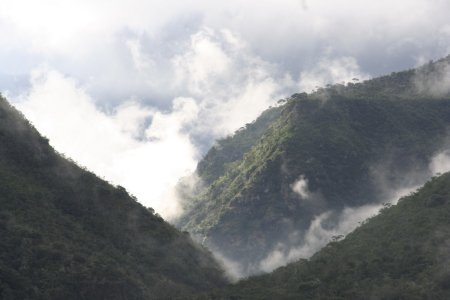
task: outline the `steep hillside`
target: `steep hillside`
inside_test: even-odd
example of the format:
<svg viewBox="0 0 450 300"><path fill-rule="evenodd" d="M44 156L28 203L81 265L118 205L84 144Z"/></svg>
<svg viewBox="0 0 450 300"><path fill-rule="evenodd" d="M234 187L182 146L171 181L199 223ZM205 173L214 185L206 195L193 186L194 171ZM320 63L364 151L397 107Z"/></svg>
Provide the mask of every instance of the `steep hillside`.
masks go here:
<svg viewBox="0 0 450 300"><path fill-rule="evenodd" d="M206 250L192 242L188 235L180 232L165 222L151 210L143 207L121 187L114 187L56 153L44 138L14 109L0 96L0 299L164 299L222 286L225 282L220 269Z"/></svg>
<svg viewBox="0 0 450 300"><path fill-rule="evenodd" d="M378 216L371 218L340 242L333 242L329 244L309 260L302 260L278 269L271 274L251 278L214 295L208 295L207 299L450 299L450 258L449 254L450 244L450 174L447 173L439 177L435 178L414 194L401 199L398 204L389 208L384 208Z"/></svg>
<svg viewBox="0 0 450 300"><path fill-rule="evenodd" d="M233 168L233 162L243 159L243 157L262 136L273 122L278 119L282 111L282 107L275 107L267 110L262 113L255 122L247 124L235 133L234 135L218 141L217 145L213 146L199 163L197 169L198 174L206 184L210 184L222 176L227 169Z"/></svg>
<svg viewBox="0 0 450 300"><path fill-rule="evenodd" d="M192 208L178 221L178 226L197 235L209 247L241 265L244 275L260 272L264 267L260 264L274 250L288 251L292 247L302 246L304 236L314 219L321 214L332 211L334 217L348 207L356 208L367 204L387 202L395 190L416 185L423 182L432 175L429 166L432 157L446 145L450 120L450 99L448 91L440 88L439 93L430 93L431 86L426 79L439 77L448 63L447 59L424 66L420 69L401 72L356 84L330 86L311 94L295 94L282 106L277 108L277 114L271 118L269 123L258 120L232 137L218 143L228 147L214 147L199 164L198 173L205 186L200 194L191 199ZM245 147L241 147L244 134L250 136ZM328 223L331 228L336 220L330 217ZM257 135L246 134L251 131L258 131Z"/></svg>

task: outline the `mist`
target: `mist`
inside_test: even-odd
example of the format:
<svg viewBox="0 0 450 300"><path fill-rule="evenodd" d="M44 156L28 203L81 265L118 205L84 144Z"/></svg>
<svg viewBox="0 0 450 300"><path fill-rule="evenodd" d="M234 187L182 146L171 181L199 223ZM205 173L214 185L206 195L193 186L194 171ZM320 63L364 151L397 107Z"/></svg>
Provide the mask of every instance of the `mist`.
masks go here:
<svg viewBox="0 0 450 300"><path fill-rule="evenodd" d="M426 96L434 98L444 97L450 95L450 66L448 60L444 59L445 60L439 60L432 65L426 64L420 68L415 72L413 80L414 86L417 92Z"/></svg>
<svg viewBox="0 0 450 300"><path fill-rule="evenodd" d="M390 185L386 182L387 174L387 168L380 165L374 168L378 171L373 175L379 186L384 199L377 203L355 207L346 207L340 211L333 210L329 210L316 216L311 222L309 227L304 234L300 245L294 246L288 244L280 243L260 262L256 272L270 272L289 263L302 259L307 259L331 242L341 240L368 219L377 215L384 208L392 205L396 205L401 198L412 194L433 176L439 175L450 171L450 154L449 150L444 148L443 150L437 152L435 156L431 159L428 168L415 173L404 174L404 180L395 186ZM299 180L294 183L293 187L298 189L302 196L308 189L307 182L302 175Z"/></svg>

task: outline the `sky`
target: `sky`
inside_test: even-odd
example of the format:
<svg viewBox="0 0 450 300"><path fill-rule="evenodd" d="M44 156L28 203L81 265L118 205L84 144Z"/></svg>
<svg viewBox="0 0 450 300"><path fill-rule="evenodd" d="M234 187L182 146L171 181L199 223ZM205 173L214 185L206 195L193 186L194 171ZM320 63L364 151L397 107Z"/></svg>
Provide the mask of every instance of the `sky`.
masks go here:
<svg viewBox="0 0 450 300"><path fill-rule="evenodd" d="M144 205L152 207L166 219L176 217L181 211L174 188L179 179L192 173L198 162L215 140L227 136L254 119L265 109L295 92L310 91L327 84L347 82L354 78L365 79L392 72L415 67L428 61L448 55L450 51L450 0L399 0L395 1L335 0L262 0L258 1L172 0L76 0L0 0L0 91L23 113L57 150L114 184L121 184Z"/></svg>

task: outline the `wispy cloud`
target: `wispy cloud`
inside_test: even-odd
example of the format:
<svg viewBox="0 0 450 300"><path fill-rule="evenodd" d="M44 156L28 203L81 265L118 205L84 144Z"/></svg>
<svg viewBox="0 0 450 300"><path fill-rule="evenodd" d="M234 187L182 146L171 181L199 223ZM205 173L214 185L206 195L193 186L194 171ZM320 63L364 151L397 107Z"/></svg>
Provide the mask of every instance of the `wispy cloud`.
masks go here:
<svg viewBox="0 0 450 300"><path fill-rule="evenodd" d="M311 222L310 226L304 234L300 245L290 245L283 243L279 243L260 263L258 271L269 272L279 267L302 258L308 258L332 241L344 238L364 221L369 218L378 214L380 210L386 205L395 205L399 199L412 193L422 186L432 175L441 174L450 171L450 152L444 148L432 158L428 167L418 173L404 175L405 181L395 186L388 185L385 181L386 173L380 173L376 174L380 192L385 197L381 202L357 207L347 207L341 210L329 210L316 216ZM300 178L301 186L303 190L307 186L304 178Z"/></svg>
<svg viewBox="0 0 450 300"><path fill-rule="evenodd" d="M332 211L325 212L315 217L310 226L304 235L303 242L300 246L292 247L286 245L282 243L278 244L274 250L264 259L260 263L260 269L265 272L269 272L283 265L297 260L301 258L308 258L331 241L333 237L344 236L352 231L364 220L377 214L382 205L366 205L361 207L351 208L345 208L342 212Z"/></svg>
<svg viewBox="0 0 450 300"><path fill-rule="evenodd" d="M415 75L413 80L415 85L416 90L420 93L433 97L444 97L450 95L450 65L448 60L441 60L431 64L433 65L426 64L415 71Z"/></svg>
<svg viewBox="0 0 450 300"><path fill-rule="evenodd" d="M309 190L308 186L308 182L305 176L304 175L300 175L300 177L291 185L291 189L296 193L303 199L306 200L310 197L311 193Z"/></svg>
<svg viewBox="0 0 450 300"><path fill-rule="evenodd" d="M344 84L351 82L355 79L362 80L368 79L369 75L363 72L354 57L343 57L331 59L325 57L317 63L318 64L311 69L300 72L299 87L300 91L310 92L320 87L324 87L329 84L333 84L337 83Z"/></svg>

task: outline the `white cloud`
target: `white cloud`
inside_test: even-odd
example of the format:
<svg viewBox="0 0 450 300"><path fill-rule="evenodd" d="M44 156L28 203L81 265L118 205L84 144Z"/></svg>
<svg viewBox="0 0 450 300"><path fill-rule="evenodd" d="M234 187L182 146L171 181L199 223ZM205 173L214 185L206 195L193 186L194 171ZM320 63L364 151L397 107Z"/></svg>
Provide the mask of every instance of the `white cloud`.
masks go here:
<svg viewBox="0 0 450 300"><path fill-rule="evenodd" d="M434 156L430 164L430 170L433 175L442 174L447 172L450 171L450 150L445 150L441 152L440 152Z"/></svg>
<svg viewBox="0 0 450 300"><path fill-rule="evenodd" d="M310 197L310 192L308 186L308 182L304 175L301 175L298 180L294 182L291 186L292 190L296 193L301 196L301 198L306 200L307 199Z"/></svg>
<svg viewBox="0 0 450 300"><path fill-rule="evenodd" d="M308 258L331 241L333 237L344 236L352 231L363 221L372 216L376 215L382 206L380 205L364 205L364 206L353 208L346 208L336 216L336 212L329 211L319 215L312 221L310 226L304 236L302 245L297 247L289 247L283 244L279 244L267 257L260 262L260 267L262 271L269 272L283 265L297 260L301 258ZM333 226L324 224L332 222Z"/></svg>
<svg viewBox="0 0 450 300"><path fill-rule="evenodd" d="M198 100L198 104L201 108L199 119L194 130L199 134L209 135L220 137L232 133L244 124L253 120L265 109L280 97L289 95L287 91L292 90L294 84L287 74L281 72L274 66L264 61L251 52L247 44L228 30L215 31L209 28L203 28L198 32L192 35L189 46L183 54L177 55L172 59L176 85L179 90L194 96Z"/></svg>
<svg viewBox="0 0 450 300"><path fill-rule="evenodd" d="M238 263L225 257L225 256L220 253L220 250L214 249L212 253L214 257L222 266L225 271L225 273L228 278L231 282L237 282L238 280L244 276L243 269L242 271L242 266Z"/></svg>
<svg viewBox="0 0 450 300"><path fill-rule="evenodd" d="M1 71L6 73L25 68L34 68L37 63L48 62L51 68L70 75L95 94L98 101L107 102L114 96L125 98L132 96L147 96L146 100L161 104L178 96L193 96L181 93L172 84L175 75L170 65L174 58L182 56L191 45L191 37L206 27L218 33L223 31L228 44L232 45L235 36L239 37L238 45L244 40L253 55L277 67L296 81L302 76L302 89L310 89L319 84L343 80L335 73L343 73L347 77L355 70L353 62L357 62L360 73L373 75L409 67L417 61L424 61L447 54L450 48L448 37L450 2L439 0L362 1L354 0L331 1L327 0L306 1L292 0L264 0L257 3L234 0L223 2L200 0L151 0L110 1L102 0L56 1L4 0L0 2L0 63L15 61L15 66ZM225 62L228 55L213 41L207 41L200 35L195 53L200 55L203 63L195 63L195 80L200 80L212 71L219 71L227 66ZM325 71L318 65L331 64L332 71ZM304 79L307 74L314 76L314 80ZM349 58L355 61L345 61Z"/></svg>
<svg viewBox="0 0 450 300"><path fill-rule="evenodd" d="M155 67L155 62L154 62L146 55L145 54L142 48L142 44L140 40L138 39L131 39L126 42L126 44L130 52L131 56L134 66L138 72L143 73L152 72Z"/></svg>
<svg viewBox="0 0 450 300"><path fill-rule="evenodd" d="M143 107L133 102L124 103L111 113L102 112L94 105L94 101L75 81L53 70L41 70L34 73L31 91L16 102L17 106L43 134L50 138L51 144L59 151L72 158L82 165L116 184L123 185L145 205L150 206L167 218L175 216L180 208L173 194L173 189L179 177L189 174L195 169L197 153L187 134L182 132L182 127L196 117L197 111L193 99L183 98L175 99L171 113L163 113ZM151 118L151 125L146 128L144 122Z"/></svg>
<svg viewBox="0 0 450 300"><path fill-rule="evenodd" d="M325 58L320 61L317 65L310 70L305 70L300 73L299 88L301 91L310 92L320 87L326 86L327 84L344 83L352 82L354 78L361 80L369 79L369 75L361 71L359 66L354 57L342 57L333 59Z"/></svg>
<svg viewBox="0 0 450 300"><path fill-rule="evenodd" d="M415 86L418 91L425 94L436 97L445 97L450 95L450 66L448 61L440 61L433 65L434 70L430 70L426 65L416 71L414 79Z"/></svg>
<svg viewBox="0 0 450 300"><path fill-rule="evenodd" d="M400 198L411 194L418 189L428 180L430 175L435 175L444 173L450 171L450 151L445 149L439 152L432 158L427 170L423 170L418 174L410 174L404 177L412 177L405 181L403 185L395 187L388 187L385 182L386 178L378 178L378 183L383 190L384 199L383 204L370 204L358 207L347 207L340 212L334 211L328 211L316 216L311 223L302 240L302 244L298 246L291 246L281 243L276 246L259 264L260 271L269 272L279 267L302 258L308 258L325 246L335 237L343 237L354 230L362 222L373 216L377 215L384 204L396 205ZM307 182L302 176L296 183L299 190L303 193L307 188ZM386 176L386 173L375 175L379 177Z"/></svg>
<svg viewBox="0 0 450 300"><path fill-rule="evenodd" d="M206 28L191 36L191 44L188 52L173 59L174 63L174 68L177 73L176 81L180 84L186 84L189 91L195 94L201 94L204 90L209 91L214 88L210 84L216 83L214 79L227 75L227 71L229 71L231 62L228 56L221 47L219 43L213 40L217 37L212 30L208 28ZM211 80L211 77L215 78Z"/></svg>
<svg viewBox="0 0 450 300"><path fill-rule="evenodd" d="M14 100L18 108L34 123L38 130L48 137L55 148L106 179L124 186L144 204L150 206L167 218L174 218L181 210L174 187L180 178L194 172L199 154L194 140L196 136L212 140L230 133L255 118L269 105L277 99L287 81L283 74L273 78L272 66L252 55L246 45L229 31L216 32L206 28L192 35L191 43L184 53L173 57L173 70L178 72L178 90L192 96L174 98L169 109L160 109L144 104L136 97L120 102L118 106L101 109L87 87L73 78L47 67L42 67L32 72L31 89ZM152 60L148 58L139 41L128 40L128 51L135 67L144 76L154 77Z"/></svg>

